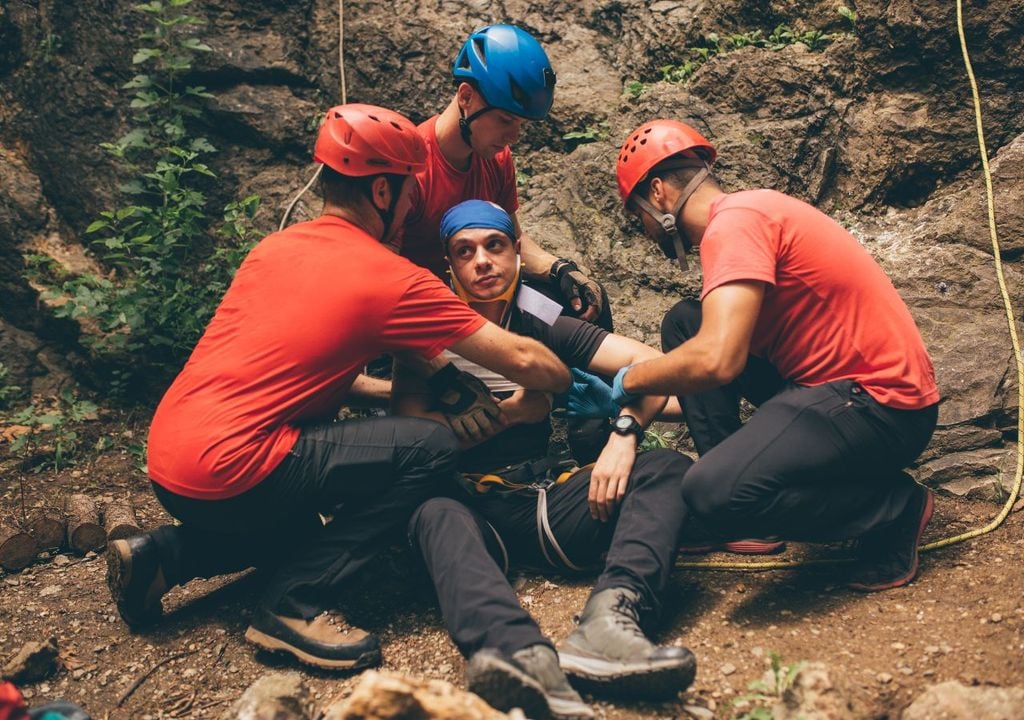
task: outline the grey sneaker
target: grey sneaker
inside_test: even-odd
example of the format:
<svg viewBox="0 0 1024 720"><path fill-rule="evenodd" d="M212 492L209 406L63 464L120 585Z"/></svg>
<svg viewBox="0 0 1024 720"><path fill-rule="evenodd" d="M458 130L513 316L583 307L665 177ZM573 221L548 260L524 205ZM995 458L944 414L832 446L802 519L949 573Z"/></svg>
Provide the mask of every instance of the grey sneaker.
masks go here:
<svg viewBox="0 0 1024 720"><path fill-rule="evenodd" d="M687 688L696 675L696 659L688 648L653 645L640 628L640 602L638 593L630 589L611 588L592 595L585 606L578 626L559 646L560 667L579 685L593 691L650 699L670 698Z"/></svg>
<svg viewBox="0 0 1024 720"><path fill-rule="evenodd" d="M519 707L531 720L544 720L551 717L557 720L591 720L596 716L569 684L559 664L557 654L547 645L536 644L515 652L508 658L493 650L482 650L473 655L466 667L467 688L481 697L496 709L506 712Z"/></svg>

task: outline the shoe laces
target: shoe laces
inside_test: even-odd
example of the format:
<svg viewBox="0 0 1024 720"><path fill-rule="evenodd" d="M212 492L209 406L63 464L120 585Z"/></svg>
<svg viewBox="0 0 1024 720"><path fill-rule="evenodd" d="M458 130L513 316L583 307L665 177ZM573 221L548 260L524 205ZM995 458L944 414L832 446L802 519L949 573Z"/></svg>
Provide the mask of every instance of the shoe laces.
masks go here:
<svg viewBox="0 0 1024 720"><path fill-rule="evenodd" d="M634 601L625 594L620 592L617 597L616 602L612 609L614 612L613 621L624 629L628 630L637 637L646 638L640 627L640 612L639 603Z"/></svg>
<svg viewBox="0 0 1024 720"><path fill-rule="evenodd" d="M354 629L345 619L341 614L331 610L325 610L313 618L310 624L317 623L325 624L334 628L334 630L340 634L346 633Z"/></svg>

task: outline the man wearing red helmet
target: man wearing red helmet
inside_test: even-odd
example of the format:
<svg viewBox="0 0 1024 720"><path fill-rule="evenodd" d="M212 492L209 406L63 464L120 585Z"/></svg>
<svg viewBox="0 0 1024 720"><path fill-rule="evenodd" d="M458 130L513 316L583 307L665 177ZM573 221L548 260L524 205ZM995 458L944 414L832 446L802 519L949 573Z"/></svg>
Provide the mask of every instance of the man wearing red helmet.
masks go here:
<svg viewBox="0 0 1024 720"><path fill-rule="evenodd" d="M796 199L768 189L724 193L709 174L716 150L694 128L674 120L655 120L631 133L621 148L617 168L619 191L628 211L637 216L665 254L686 269L685 253L699 246L703 278L701 301L681 301L666 315L662 327L663 357L621 369L614 380L614 396L622 403L639 394L678 395L700 458L683 479L682 494L691 510L731 537L777 535L810 542L858 538L858 555L849 586L867 592L910 583L918 571L918 545L933 508L932 494L903 471L927 445L936 424L938 395L932 364L911 314L884 272L852 235L820 211ZM739 420L739 398L743 396L759 407L744 425Z"/></svg>
<svg viewBox="0 0 1024 720"><path fill-rule="evenodd" d="M463 45L452 68L457 92L443 112L422 123L418 128L428 146L427 166L417 174L412 204L402 239L402 254L444 278L447 271L438 231L442 214L460 202L471 199L483 199L496 203L512 216L522 248L523 268L527 277L549 284L572 314L611 330L611 317L606 295L600 284L583 274L572 260L557 258L539 247L529 235L523 233L515 214L519 207L514 163L509 146L517 141L525 122L546 118L553 102L555 76L545 51L531 34L513 25L491 25L473 32Z"/></svg>
<svg viewBox="0 0 1024 720"><path fill-rule="evenodd" d="M316 141L315 159L322 163L323 215L266 237L245 259L204 334L155 412L148 440L148 471L159 501L182 524L167 525L134 538L114 541L108 550L108 583L122 617L133 627L154 620L161 613L161 596L172 586L254 566L270 569L270 578L245 638L262 649L289 653L304 663L326 668L358 668L380 661L379 641L373 635L344 624L330 609L351 576L368 563L420 503L450 483L456 467L457 441L445 426L413 418L379 418L333 422L363 364L385 351L430 359L449 347L531 387L562 391L570 383L567 369L545 348L483 321L435 277L384 247L407 213L413 173L423 168L426 148L411 122L395 112L367 105L344 105L329 110Z"/></svg>

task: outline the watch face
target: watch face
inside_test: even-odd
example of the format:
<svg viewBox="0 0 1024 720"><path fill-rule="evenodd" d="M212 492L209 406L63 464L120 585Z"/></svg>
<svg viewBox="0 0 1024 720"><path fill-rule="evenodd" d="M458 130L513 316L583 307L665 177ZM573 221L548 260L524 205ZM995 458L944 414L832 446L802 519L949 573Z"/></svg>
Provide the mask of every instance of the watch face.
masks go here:
<svg viewBox="0 0 1024 720"><path fill-rule="evenodd" d="M629 434L635 434L639 441L642 437L643 429L641 425L633 416L624 415L616 418L613 423L613 428L616 433L624 435Z"/></svg>

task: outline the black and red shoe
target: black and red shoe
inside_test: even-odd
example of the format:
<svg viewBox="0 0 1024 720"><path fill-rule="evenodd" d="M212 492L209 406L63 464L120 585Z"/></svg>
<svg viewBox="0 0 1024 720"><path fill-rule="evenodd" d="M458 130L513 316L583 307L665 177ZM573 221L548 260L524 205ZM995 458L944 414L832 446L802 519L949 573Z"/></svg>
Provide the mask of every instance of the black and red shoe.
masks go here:
<svg viewBox="0 0 1024 720"><path fill-rule="evenodd" d="M907 585L915 578L919 567L919 546L925 529L934 512L934 497L930 490L921 485L915 485L914 491L903 512L893 522L869 532L858 541L858 557L847 586L852 589L864 592L880 591Z"/></svg>

